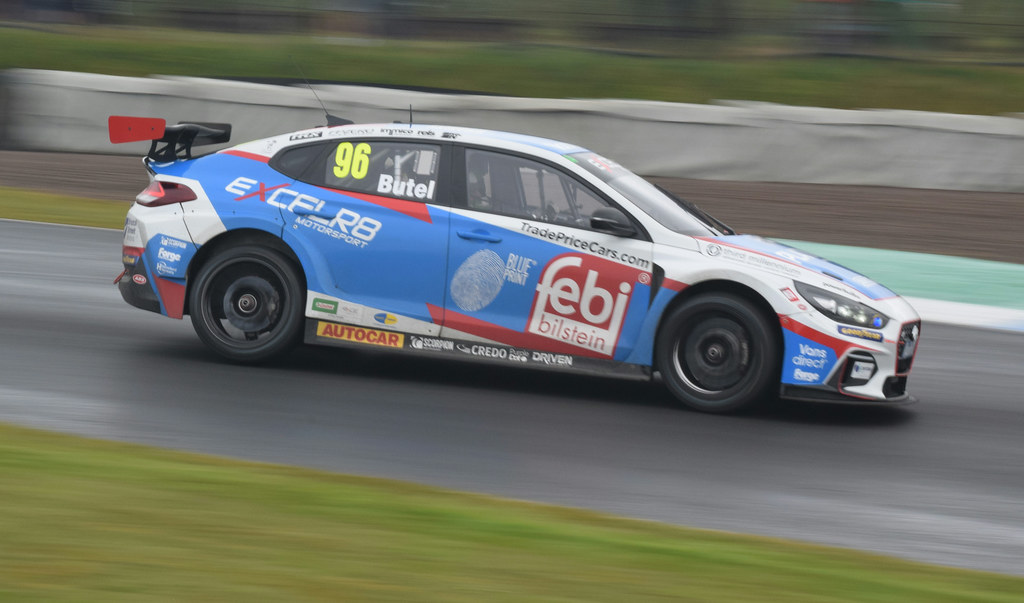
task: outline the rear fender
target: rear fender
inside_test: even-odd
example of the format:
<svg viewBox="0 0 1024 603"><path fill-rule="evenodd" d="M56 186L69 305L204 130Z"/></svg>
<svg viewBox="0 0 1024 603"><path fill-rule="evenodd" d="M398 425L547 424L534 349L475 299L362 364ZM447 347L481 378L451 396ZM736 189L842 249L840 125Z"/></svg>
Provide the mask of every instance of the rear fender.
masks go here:
<svg viewBox="0 0 1024 603"><path fill-rule="evenodd" d="M125 258L139 257L137 262L130 267L133 287L149 287L159 302L159 312L173 318L182 318L183 312L187 268L198 249L192 240L184 220L182 204L175 204L159 207L144 207L137 204L130 209L126 218L123 240Z"/></svg>

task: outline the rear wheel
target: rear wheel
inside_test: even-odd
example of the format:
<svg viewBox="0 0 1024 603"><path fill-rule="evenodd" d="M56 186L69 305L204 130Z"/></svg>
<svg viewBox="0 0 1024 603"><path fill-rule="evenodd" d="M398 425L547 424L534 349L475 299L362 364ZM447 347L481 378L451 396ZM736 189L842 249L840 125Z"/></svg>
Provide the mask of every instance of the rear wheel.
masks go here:
<svg viewBox="0 0 1024 603"><path fill-rule="evenodd" d="M657 365L669 390L685 405L703 412L724 413L749 408L764 399L769 392L769 387L777 383L779 355L777 330L753 304L744 298L726 292L696 296L673 310L663 323L655 352Z"/></svg>
<svg viewBox="0 0 1024 603"><path fill-rule="evenodd" d="M259 362L283 354L300 340L303 314L303 291L294 264L279 251L255 245L243 245L226 249L213 256L199 271L190 291L189 304L193 326L202 341L219 354L231 360L242 362Z"/></svg>

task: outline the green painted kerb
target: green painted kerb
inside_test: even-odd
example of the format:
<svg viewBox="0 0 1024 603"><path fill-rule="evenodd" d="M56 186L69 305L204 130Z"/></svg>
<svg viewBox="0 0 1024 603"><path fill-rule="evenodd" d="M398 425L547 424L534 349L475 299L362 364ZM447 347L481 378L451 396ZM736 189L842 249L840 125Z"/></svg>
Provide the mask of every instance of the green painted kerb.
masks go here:
<svg viewBox="0 0 1024 603"><path fill-rule="evenodd" d="M823 257L863 274L883 284L900 295L1018 309L1024 310L1024 265L947 256L877 249L861 248L778 239L783 243Z"/></svg>

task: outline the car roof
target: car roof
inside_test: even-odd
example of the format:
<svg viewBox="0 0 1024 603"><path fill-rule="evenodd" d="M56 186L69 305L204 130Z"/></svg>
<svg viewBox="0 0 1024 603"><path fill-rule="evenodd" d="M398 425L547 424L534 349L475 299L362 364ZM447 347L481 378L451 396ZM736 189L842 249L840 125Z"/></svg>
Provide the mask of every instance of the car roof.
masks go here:
<svg viewBox="0 0 1024 603"><path fill-rule="evenodd" d="M370 136L378 137L415 138L426 140L455 141L465 144L478 144L488 146L506 147L519 145L547 151L561 155L588 151L579 145L531 135L486 129L440 125L392 123L388 124L352 124L327 128L315 128L288 134L290 140L305 142L310 141L301 134L319 132L322 139Z"/></svg>
<svg viewBox="0 0 1024 603"><path fill-rule="evenodd" d="M576 144L530 135L487 129L440 125L396 123L381 124L351 124L331 127L321 126L242 143L220 152L244 153L252 157L269 158L286 149L311 143L337 140L366 138L412 140L435 143L446 142L456 142L467 145L475 145L553 158L576 153L585 153L591 151Z"/></svg>

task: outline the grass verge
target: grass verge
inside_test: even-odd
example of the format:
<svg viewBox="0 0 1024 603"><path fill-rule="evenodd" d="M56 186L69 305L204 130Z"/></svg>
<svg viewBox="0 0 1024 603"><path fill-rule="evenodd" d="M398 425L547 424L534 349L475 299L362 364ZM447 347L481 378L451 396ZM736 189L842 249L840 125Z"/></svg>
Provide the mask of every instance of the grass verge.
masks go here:
<svg viewBox="0 0 1024 603"><path fill-rule="evenodd" d="M630 601L662 599L727 601L1019 601L1024 579L916 564L850 551L626 520L583 511L499 500L377 479L350 477L294 468L240 462L80 438L0 425L0 600L41 600L164 601L285 600L504 601L535 600Z"/></svg>
<svg viewBox="0 0 1024 603"><path fill-rule="evenodd" d="M360 83L441 88L535 97L572 98L632 98L703 104L715 99L737 99L840 108L891 108L978 114L995 114L1020 111L1024 88L1024 66L833 57L722 57L720 53L701 58L636 56L581 49L525 44L336 39L294 35L234 34L148 29L54 26L46 31L16 28L4 28L5 49L0 55L0 69L15 68L53 69L137 76L154 74L298 79L297 62L309 78Z"/></svg>
<svg viewBox="0 0 1024 603"><path fill-rule="evenodd" d="M0 187L0 218L111 228L119 229L123 227L129 204L125 202L91 199L5 187Z"/></svg>

